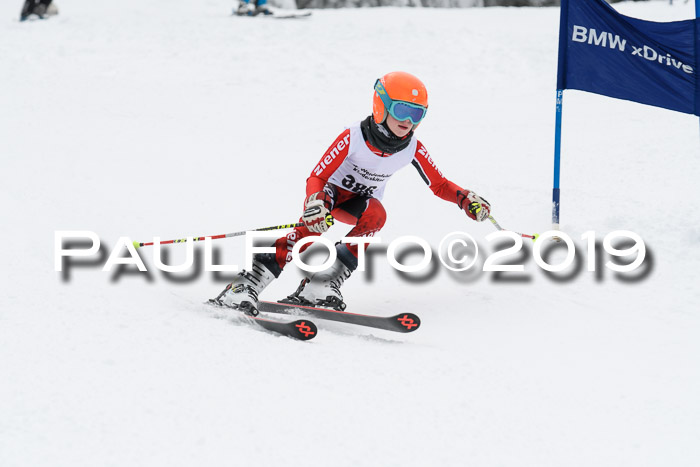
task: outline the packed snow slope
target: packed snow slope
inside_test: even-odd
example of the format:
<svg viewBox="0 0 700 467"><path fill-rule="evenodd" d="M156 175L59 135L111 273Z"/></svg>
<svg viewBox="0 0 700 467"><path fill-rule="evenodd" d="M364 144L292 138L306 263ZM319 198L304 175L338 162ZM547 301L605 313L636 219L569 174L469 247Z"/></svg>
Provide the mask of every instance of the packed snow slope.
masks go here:
<svg viewBox="0 0 700 467"><path fill-rule="evenodd" d="M169 276L156 270L151 248L140 250L149 273L100 269L120 236L142 241L216 234L297 221L308 174L343 127L369 115L374 79L392 70L405 70L422 77L430 92L430 111L417 133L446 177L485 196L502 226L530 234L550 228L558 9L370 9L315 11L309 20L285 21L231 17L232 1L214 0L96 2L63 0L56 19L18 23L20 1L0 4L0 140L3 247L0 307L0 466L490 466L545 467L696 466L700 460L700 339L698 272L700 268L700 150L697 117L579 92L565 92L562 158L562 229L576 242L579 268L548 276L534 263L531 246L505 260L526 265L524 273L481 272L485 257L498 247L485 239L494 226L472 222L453 205L435 198L411 166L393 177L384 200L389 217L366 273L358 272L343 287L350 311L386 315L409 311L421 315L422 328L406 335L319 321L320 335L306 344L241 325L234 313L212 312L202 303L223 289L227 276L196 270ZM482 248L476 267L465 273L452 273L434 259L431 271L401 276L388 265L384 252L391 241L408 234L422 237L435 248L453 230L471 234ZM588 272L584 232L595 231L597 241L618 229L638 233L648 247L641 273L617 274L603 266L610 258L598 244L597 272ZM54 270L54 232L86 229L100 236L104 255L62 274ZM693 18L691 3L642 2L615 6L627 15L660 21ZM264 294L276 300L294 291L302 273L292 265ZM216 240L220 263L243 265L244 240ZM171 265L184 261L184 245L166 248ZM340 239L350 228L337 224L328 238ZM565 257L562 245L548 257L553 264ZM415 265L422 255L412 252L402 259Z"/></svg>

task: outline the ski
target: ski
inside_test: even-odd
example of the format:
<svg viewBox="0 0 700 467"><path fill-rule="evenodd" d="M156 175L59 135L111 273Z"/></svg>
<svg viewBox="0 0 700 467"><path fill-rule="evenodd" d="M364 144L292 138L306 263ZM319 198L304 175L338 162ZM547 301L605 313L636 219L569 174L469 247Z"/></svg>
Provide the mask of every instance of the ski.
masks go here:
<svg viewBox="0 0 700 467"><path fill-rule="evenodd" d="M343 311L276 302L260 301L258 307L260 312L289 314L293 315L297 313L322 319L369 327L391 331L405 333L412 332L419 328L421 322L419 317L412 313L401 313L397 315L388 317L369 315L356 314Z"/></svg>
<svg viewBox="0 0 700 467"><path fill-rule="evenodd" d="M244 314L244 320L251 319L253 323L269 331L292 338L305 341L314 338L318 332L315 324L309 320L297 320L290 322L283 322L260 317L252 317Z"/></svg>
<svg viewBox="0 0 700 467"><path fill-rule="evenodd" d="M265 15L266 14L239 14L236 9L233 12L233 16L254 17L261 17L277 19L291 19L308 18L313 14L310 11L298 12L291 11L285 12L280 11Z"/></svg>
<svg viewBox="0 0 700 467"><path fill-rule="evenodd" d="M240 312L241 322L262 328L266 330L277 334L304 341L314 338L318 332L316 325L311 321L307 319L300 319L293 321L278 321L258 316L254 317ZM233 308L227 307L219 304L212 300L207 302L207 304L216 307L230 309L237 311Z"/></svg>
<svg viewBox="0 0 700 467"><path fill-rule="evenodd" d="M273 18L276 19L294 19L307 18L311 16L313 12L302 12L298 13L276 13L270 16Z"/></svg>

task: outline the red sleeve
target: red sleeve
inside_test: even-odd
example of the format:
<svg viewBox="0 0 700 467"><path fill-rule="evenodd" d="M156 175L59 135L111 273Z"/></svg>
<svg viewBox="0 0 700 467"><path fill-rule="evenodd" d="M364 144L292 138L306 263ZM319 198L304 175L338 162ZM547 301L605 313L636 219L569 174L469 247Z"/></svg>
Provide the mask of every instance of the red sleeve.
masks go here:
<svg viewBox="0 0 700 467"><path fill-rule="evenodd" d="M442 199L453 203L458 204L457 191L465 191L461 187L446 179L430 156L424 145L418 140L416 151L412 163L420 175L435 195Z"/></svg>
<svg viewBox="0 0 700 467"><path fill-rule="evenodd" d="M306 191L307 196L314 193L321 191L330 177L338 168L347 156L349 151L350 129L346 129L343 133L340 134L327 150L316 166L307 180Z"/></svg>

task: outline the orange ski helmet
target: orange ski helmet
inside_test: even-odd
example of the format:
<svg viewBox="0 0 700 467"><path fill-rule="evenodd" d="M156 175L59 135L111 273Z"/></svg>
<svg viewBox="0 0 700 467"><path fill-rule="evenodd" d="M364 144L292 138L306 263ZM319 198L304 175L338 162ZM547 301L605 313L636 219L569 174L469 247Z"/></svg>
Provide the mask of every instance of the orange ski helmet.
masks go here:
<svg viewBox="0 0 700 467"><path fill-rule="evenodd" d="M389 73L378 79L375 85L375 91L373 94L373 115L374 121L378 124L383 123L386 119L389 113L377 88L383 86L391 101L401 101L421 106L427 109L428 105L428 97L425 85L415 76L406 72L399 71ZM418 123L414 123L414 128L418 126Z"/></svg>

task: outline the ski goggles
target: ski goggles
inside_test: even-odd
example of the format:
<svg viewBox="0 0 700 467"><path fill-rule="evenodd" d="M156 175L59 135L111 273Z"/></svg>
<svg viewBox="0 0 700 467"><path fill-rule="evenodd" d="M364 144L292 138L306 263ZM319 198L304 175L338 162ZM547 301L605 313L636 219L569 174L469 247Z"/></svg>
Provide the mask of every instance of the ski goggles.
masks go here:
<svg viewBox="0 0 700 467"><path fill-rule="evenodd" d="M374 88L384 105L390 115L397 120L400 121L410 120L415 125L421 122L425 116L427 111L427 108L423 106L403 101L396 101L391 99L381 81L378 79L375 84Z"/></svg>

